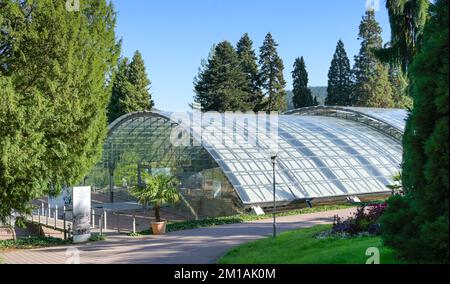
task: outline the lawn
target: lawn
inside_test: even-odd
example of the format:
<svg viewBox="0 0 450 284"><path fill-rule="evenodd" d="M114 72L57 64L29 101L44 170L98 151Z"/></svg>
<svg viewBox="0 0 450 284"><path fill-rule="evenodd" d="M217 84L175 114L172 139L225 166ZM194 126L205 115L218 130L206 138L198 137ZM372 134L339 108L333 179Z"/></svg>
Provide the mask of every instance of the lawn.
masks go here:
<svg viewBox="0 0 450 284"><path fill-rule="evenodd" d="M221 264L365 264L367 260L370 256L366 256L366 252L368 248L375 247L379 249L380 253L380 260L381 264L401 264L406 262L397 259L393 250L382 245L381 237L372 237L368 236L343 239L332 238L320 239L316 238L317 234L331 228L331 225L322 225L311 228L296 230L280 234L276 239L268 238L256 241L242 245L230 251L218 261Z"/></svg>

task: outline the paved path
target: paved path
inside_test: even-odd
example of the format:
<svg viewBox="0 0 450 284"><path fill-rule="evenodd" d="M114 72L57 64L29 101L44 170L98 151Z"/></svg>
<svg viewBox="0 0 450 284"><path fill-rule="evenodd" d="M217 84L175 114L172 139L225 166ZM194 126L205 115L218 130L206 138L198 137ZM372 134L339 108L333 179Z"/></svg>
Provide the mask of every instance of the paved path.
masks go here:
<svg viewBox="0 0 450 284"><path fill-rule="evenodd" d="M111 236L105 241L79 245L0 253L0 257L3 258L4 263L51 264L64 264L70 256L66 256L67 248L77 248L80 253L80 264L105 264L109 263L122 264L128 263L137 264L203 264L214 263L229 249L240 244L265 237L270 236L272 232L272 219L258 221L175 232L162 236L148 236L137 238L120 235ZM348 216L354 209L339 210L302 215L283 217L277 219L279 232L283 231L314 226L319 224L332 223L334 215L338 214L343 217Z"/></svg>

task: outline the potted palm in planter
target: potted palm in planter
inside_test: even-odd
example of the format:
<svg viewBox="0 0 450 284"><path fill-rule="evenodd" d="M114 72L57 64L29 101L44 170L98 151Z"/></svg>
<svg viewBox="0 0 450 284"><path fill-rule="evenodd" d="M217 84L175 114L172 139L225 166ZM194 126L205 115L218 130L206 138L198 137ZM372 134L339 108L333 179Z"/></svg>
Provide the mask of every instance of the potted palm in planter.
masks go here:
<svg viewBox="0 0 450 284"><path fill-rule="evenodd" d="M152 205L155 215L155 221L151 223L152 232L156 235L165 234L167 221L161 219L160 210L162 205L167 204L174 204L180 200L180 196L177 189L177 185L175 177L169 175L161 174L153 176L149 174L144 174L142 183L131 189L131 195L138 199L138 200L143 206Z"/></svg>

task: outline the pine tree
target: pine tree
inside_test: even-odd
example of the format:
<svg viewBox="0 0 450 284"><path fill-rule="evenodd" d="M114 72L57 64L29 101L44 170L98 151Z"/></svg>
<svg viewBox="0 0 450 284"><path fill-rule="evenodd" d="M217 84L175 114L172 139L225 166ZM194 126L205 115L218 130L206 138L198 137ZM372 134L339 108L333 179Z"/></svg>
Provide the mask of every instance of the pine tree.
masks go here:
<svg viewBox="0 0 450 284"><path fill-rule="evenodd" d="M403 142L404 146L404 159L402 179L405 192L405 196L398 196L390 199L388 208L382 219L383 237L385 244L395 248L400 254L416 261L430 262L443 262L448 263L449 251L449 83L449 14L448 0L437 0L433 6L431 16L425 27L423 46L413 61L409 74L411 81L411 92L414 102L414 106L408 120Z"/></svg>
<svg viewBox="0 0 450 284"><path fill-rule="evenodd" d="M108 82L119 53L119 46L114 33L116 17L113 7L104 0L84 0L79 12L67 12L64 1L56 0L26 1L11 0L4 0L1 5L0 28L0 78L1 117L0 122L0 219L4 219L13 210L23 213L28 213L31 200L48 193L57 194L63 185L76 185L99 159L107 130L106 108L110 97L110 90Z"/></svg>
<svg viewBox="0 0 450 284"><path fill-rule="evenodd" d="M293 92L294 96L293 97L294 107L299 108L313 106L314 104L314 99L312 95L311 91L308 87L308 74L306 68L305 62L303 57L296 59L294 65L294 70L292 71L293 83Z"/></svg>
<svg viewBox="0 0 450 284"><path fill-rule="evenodd" d="M252 108L247 100L251 94L247 92L248 86L246 78L246 74L242 71L239 58L236 51L229 41L224 41L217 45L207 62L201 68L198 75L194 81L195 97L195 101L201 104L203 111L217 111L221 112L230 111L245 111Z"/></svg>
<svg viewBox="0 0 450 284"><path fill-rule="evenodd" d="M277 49L278 45L275 41L270 32L266 36L262 46L260 49L260 75L262 86L265 92L265 111L282 111L286 110L286 94L285 87L286 83L283 75L284 65L282 60L277 53Z"/></svg>
<svg viewBox="0 0 450 284"><path fill-rule="evenodd" d="M352 73L349 59L345 50L343 41L339 39L336 49L335 53L332 60L328 75L328 79L327 96L325 103L326 105L339 106L347 106L351 105L351 101L353 89Z"/></svg>
<svg viewBox="0 0 450 284"><path fill-rule="evenodd" d="M261 84L259 76L259 72L258 68L257 57L253 48L253 43L248 34L246 32L237 44L237 53L239 57L241 69L245 73L247 82L244 91L250 94L248 101L249 105L252 106L252 110L257 111L261 108L261 105L263 97L261 90Z"/></svg>
<svg viewBox="0 0 450 284"><path fill-rule="evenodd" d="M393 107L392 92L392 88L388 79L388 75L389 71L387 66L380 61L374 54L374 50L382 48L381 28L375 18L375 14L374 10L368 10L365 15L360 25L358 39L362 40L360 52L355 58L355 64L353 72L355 79L355 86L351 105L366 107Z"/></svg>
<svg viewBox="0 0 450 284"><path fill-rule="evenodd" d="M116 73L113 79L113 83L112 96L108 110L109 122L111 122L125 114L140 111L149 111L153 108L154 104L149 91L151 82L148 78L145 68L145 64L139 51L136 51L131 62L129 64L127 58L122 59L119 63Z"/></svg>

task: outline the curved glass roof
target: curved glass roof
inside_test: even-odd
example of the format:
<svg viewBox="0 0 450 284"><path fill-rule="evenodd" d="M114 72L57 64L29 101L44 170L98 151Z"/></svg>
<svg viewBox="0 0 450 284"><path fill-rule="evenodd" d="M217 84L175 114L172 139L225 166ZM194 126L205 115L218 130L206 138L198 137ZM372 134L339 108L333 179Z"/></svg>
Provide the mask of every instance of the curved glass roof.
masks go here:
<svg viewBox="0 0 450 284"><path fill-rule="evenodd" d="M390 124L395 127L404 131L405 127L406 120L408 115L407 110L403 109L392 109L374 108L352 107L345 107L347 109L362 113L380 120Z"/></svg>
<svg viewBox="0 0 450 284"><path fill-rule="evenodd" d="M351 120L365 124L401 142L404 133L406 121L408 113L405 109L390 109L374 108L352 107L321 106L315 107L309 107L292 110L286 113L291 115L314 116L326 116L337 117L342 119Z"/></svg>
<svg viewBox="0 0 450 284"><path fill-rule="evenodd" d="M172 132L181 137L181 132L190 135L189 145L183 147L184 151L197 151L199 155L206 151L223 171L245 205L267 203L273 200L273 176L271 158L276 148L278 157L275 175L277 185L276 190L276 199L281 202L287 202L309 198L330 197L385 192L389 191L385 186L392 183L392 177L399 171L402 157L402 146L397 140L369 126L355 121L326 116L290 115L268 116L264 115L256 119L244 114L200 114L201 120L195 120L192 113L176 114L161 112L146 112L126 115L111 125L107 143L118 144L111 147L124 147L124 143L137 144L144 148L153 146L145 146L149 137ZM153 148L144 155L151 156L158 150ZM168 142L167 138L163 144L167 147ZM370 115L378 115L374 111ZM108 159L106 152L104 160ZM177 149L181 146L173 145Z"/></svg>

